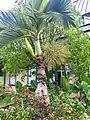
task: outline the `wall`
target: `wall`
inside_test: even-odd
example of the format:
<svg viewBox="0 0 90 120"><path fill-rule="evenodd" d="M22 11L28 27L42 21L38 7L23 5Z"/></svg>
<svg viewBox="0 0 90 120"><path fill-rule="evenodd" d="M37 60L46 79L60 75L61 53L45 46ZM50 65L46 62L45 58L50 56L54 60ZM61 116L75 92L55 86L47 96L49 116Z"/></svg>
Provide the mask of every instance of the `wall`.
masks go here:
<svg viewBox="0 0 90 120"><path fill-rule="evenodd" d="M27 78L26 71L21 72L19 75L16 76L16 81L19 81L24 85L28 84L27 83ZM9 74L7 72L6 76L5 85L6 91L15 91L15 86L10 86L9 83Z"/></svg>
<svg viewBox="0 0 90 120"><path fill-rule="evenodd" d="M15 76L14 77L11 77L11 85L10 85L10 77L8 73L7 72L5 77L5 87L7 91L9 88L11 92L11 90L15 90L15 84L14 84L16 81L20 81L23 85L27 85L27 76L28 76L28 84L30 84L31 83L31 80L34 80L35 79L35 75L34 74L36 73L36 69L34 68L33 69L29 69L27 73L27 70L26 70L22 72L16 76L16 81L15 81ZM0 80L2 82L2 84L4 84L4 77L2 77ZM14 81L13 83L12 81ZM34 72L35 72L35 73ZM14 85L13 84L14 84Z"/></svg>

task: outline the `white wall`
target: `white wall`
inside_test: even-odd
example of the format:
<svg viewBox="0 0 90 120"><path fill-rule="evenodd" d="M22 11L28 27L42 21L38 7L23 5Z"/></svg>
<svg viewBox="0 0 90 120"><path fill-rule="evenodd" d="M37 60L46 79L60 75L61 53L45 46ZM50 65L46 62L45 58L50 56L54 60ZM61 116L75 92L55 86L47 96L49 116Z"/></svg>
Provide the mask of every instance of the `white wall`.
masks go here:
<svg viewBox="0 0 90 120"><path fill-rule="evenodd" d="M26 71L21 72L19 75L16 76L16 81L19 81L24 85L28 84L27 83L27 78L26 73L27 75ZM9 74L7 72L6 77L5 85L6 87L9 86ZM23 82L21 78L23 77L23 79L24 77Z"/></svg>

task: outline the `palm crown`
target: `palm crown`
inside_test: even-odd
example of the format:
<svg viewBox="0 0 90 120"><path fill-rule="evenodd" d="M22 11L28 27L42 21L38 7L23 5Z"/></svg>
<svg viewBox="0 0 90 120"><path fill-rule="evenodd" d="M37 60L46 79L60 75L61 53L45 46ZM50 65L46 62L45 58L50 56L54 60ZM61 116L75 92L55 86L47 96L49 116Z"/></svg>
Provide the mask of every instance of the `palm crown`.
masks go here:
<svg viewBox="0 0 90 120"><path fill-rule="evenodd" d="M71 25L75 26L73 18L69 8L70 6L70 0L37 0L29 0L24 6L24 8L21 7L19 11L18 12L12 11L0 11L0 31L1 29L0 36L0 46L2 46L13 40L15 40L19 39L24 38L24 37L29 35L29 37L33 40L37 39L38 34L40 31L44 26L44 25L49 23L53 21L56 23L58 22L58 24L63 25L65 27L69 27L69 24L73 24Z"/></svg>

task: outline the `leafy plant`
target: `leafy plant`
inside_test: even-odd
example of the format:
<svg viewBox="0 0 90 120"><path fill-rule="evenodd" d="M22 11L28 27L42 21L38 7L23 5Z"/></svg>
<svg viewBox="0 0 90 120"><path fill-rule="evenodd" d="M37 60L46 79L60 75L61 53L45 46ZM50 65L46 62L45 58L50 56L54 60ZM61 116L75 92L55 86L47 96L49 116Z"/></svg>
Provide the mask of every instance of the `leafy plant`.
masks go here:
<svg viewBox="0 0 90 120"><path fill-rule="evenodd" d="M69 91L69 83L67 78L64 77L66 76L62 76L61 79L60 83L61 82L60 84L63 89L67 91L68 89Z"/></svg>
<svg viewBox="0 0 90 120"><path fill-rule="evenodd" d="M81 81L83 81L87 83L89 86L90 84L90 79L86 74L82 74L81 77Z"/></svg>
<svg viewBox="0 0 90 120"><path fill-rule="evenodd" d="M77 28L72 28L68 31L68 35L69 49L69 61L71 65L71 72L75 74L77 77L78 75L79 80L81 80L81 76L82 74L86 74L86 72L87 72L90 65L90 43L89 36L85 34L78 28L76 29Z"/></svg>
<svg viewBox="0 0 90 120"><path fill-rule="evenodd" d="M18 41L16 43L16 41L9 44L5 46L1 49L0 50L0 56L2 59L2 63L4 67L3 70L7 71L11 74L16 75L14 74L19 74L21 71L26 69L28 65L29 66L33 66L31 65L35 62L32 58L32 56L30 56L27 49L25 44L23 40L22 41L20 40Z"/></svg>
<svg viewBox="0 0 90 120"><path fill-rule="evenodd" d="M85 95L86 99L90 101L90 85L89 85L84 81L82 81L81 84L82 89Z"/></svg>
<svg viewBox="0 0 90 120"><path fill-rule="evenodd" d="M12 42L12 41L16 41L20 39L24 41L26 45L27 49L32 57L36 60L38 71L38 84L37 88L35 92L36 99L42 104L43 101L43 106L48 106L50 103L48 92L46 84L46 78L44 61L44 57L41 45L44 41L53 40L52 37L53 39L52 35L55 35L56 38L57 33L57 29L54 29L57 25L60 26L62 25L64 30L64 28L68 28L70 25L68 24L75 26L74 21L71 10L69 12L70 4L70 0L54 0L56 1L50 0L51 1L45 0L46 1L42 0L28 0L30 1L25 1L23 2L25 3L21 4L20 8L17 12L13 11L1 11L0 18L0 25L1 29L0 36L0 46L2 46ZM49 32L45 31L48 30L45 28L48 28ZM51 25L52 27L53 29L51 29ZM47 40L47 36L48 34L48 38ZM22 1L20 2L22 3ZM24 4L24 6L22 5ZM55 38L54 40L56 40Z"/></svg>
<svg viewBox="0 0 90 120"><path fill-rule="evenodd" d="M86 120L86 105L84 101L80 101L78 98L74 98L74 99L69 96L68 92L65 92L60 89L60 87L56 87L55 85L48 83L50 99L51 101L50 107L49 105L46 109L43 109L43 107L40 108L37 101L35 101L34 96L35 89L34 89L31 87L29 87L25 86L21 87L21 83L18 82L17 85L18 90L21 90L19 91L14 92L16 93L11 93L13 94L12 101L13 105L8 107L6 110L2 109L0 109L0 116L1 120L13 119L14 120L32 120L32 118L38 119L39 118L47 120L63 119L68 120L81 120L85 118Z"/></svg>

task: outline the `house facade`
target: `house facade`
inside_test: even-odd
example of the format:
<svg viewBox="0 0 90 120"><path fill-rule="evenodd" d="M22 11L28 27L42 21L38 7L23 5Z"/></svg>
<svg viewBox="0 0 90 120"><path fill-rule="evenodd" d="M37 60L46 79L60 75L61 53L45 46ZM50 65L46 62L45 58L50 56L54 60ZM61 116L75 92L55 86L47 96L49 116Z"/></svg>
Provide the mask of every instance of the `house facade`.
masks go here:
<svg viewBox="0 0 90 120"><path fill-rule="evenodd" d="M0 69L0 85L3 85L6 89L9 88L7 89L11 89L15 90L15 86L17 81L19 81L24 85L30 85L32 80L36 80L36 68L29 68L23 71L19 74L14 76L12 76L8 73L4 73L2 70L2 66Z"/></svg>

